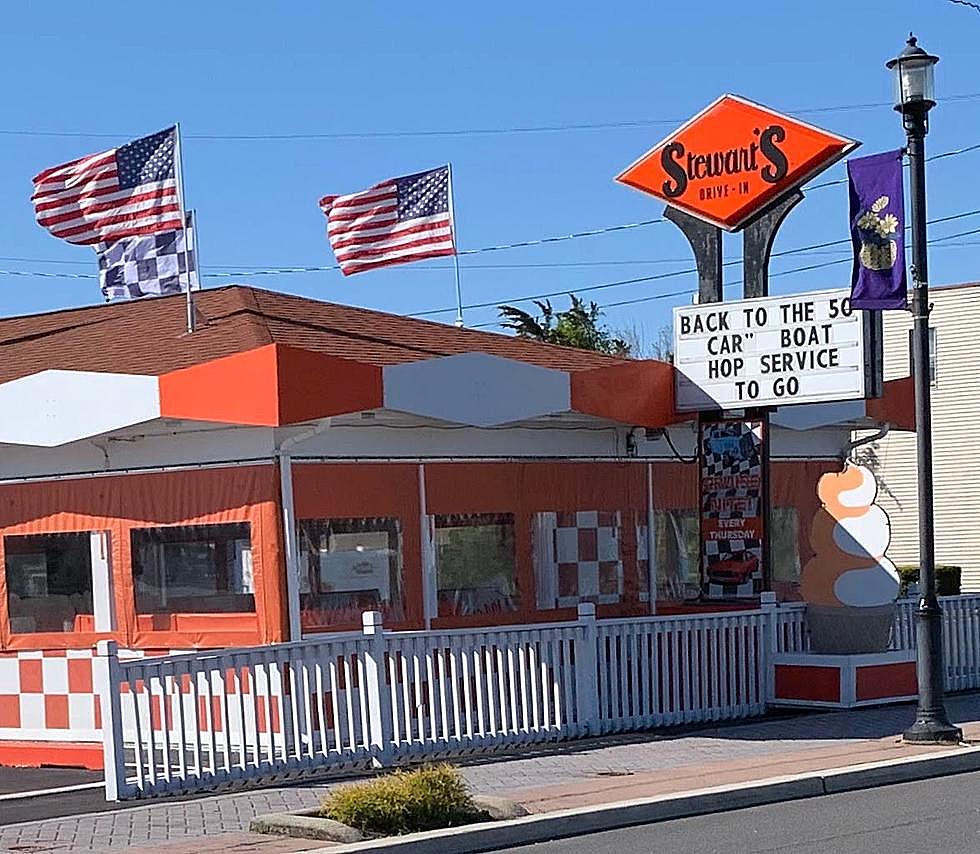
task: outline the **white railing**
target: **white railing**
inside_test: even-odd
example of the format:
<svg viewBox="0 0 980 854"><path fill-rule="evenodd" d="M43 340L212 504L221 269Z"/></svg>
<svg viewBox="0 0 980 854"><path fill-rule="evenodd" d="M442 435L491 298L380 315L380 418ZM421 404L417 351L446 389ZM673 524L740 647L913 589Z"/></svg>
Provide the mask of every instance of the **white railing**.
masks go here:
<svg viewBox="0 0 980 854"><path fill-rule="evenodd" d="M675 724L746 717L764 712L766 690L763 664L765 644L764 612L755 611L691 616L608 621L597 624L597 706L599 731L608 732Z"/></svg>
<svg viewBox="0 0 980 854"><path fill-rule="evenodd" d="M581 680L576 673L578 653L585 636L582 624L568 623L529 627L384 634L385 662L382 713L383 738L388 747L385 759L410 759L441 754L453 754L532 741L552 740L582 734L576 696Z"/></svg>
<svg viewBox="0 0 980 854"><path fill-rule="evenodd" d="M100 692L107 749L106 764L107 791L114 785L120 794L159 793L207 788L216 784L301 772L326 764L340 767L367 763L381 751L368 730L375 698L366 691L365 671L371 639L368 635L352 634L269 646L120 661L113 642L100 642L98 651L110 690Z"/></svg>
<svg viewBox="0 0 980 854"><path fill-rule="evenodd" d="M805 618L805 604L801 602L783 603L775 612L775 631L776 651L780 653L797 653L806 652L809 647Z"/></svg>
<svg viewBox="0 0 980 854"><path fill-rule="evenodd" d="M684 617L658 617L596 622L594 605L581 605L577 622L437 632L385 632L375 611L364 614L364 632L261 647L120 662L114 643L102 641L99 651L106 688L102 691L107 793L111 799L180 791L195 791L243 781L257 781L351 767L381 766L435 756L450 756L516 745L676 723L739 718L765 711L766 611Z"/></svg>
<svg viewBox="0 0 980 854"><path fill-rule="evenodd" d="M777 607L768 593L760 610L711 614L596 621L594 605L580 605L578 621L511 627L419 632L385 632L377 612L364 613L363 631L268 646L120 661L114 642L99 642L98 661L105 748L107 797L111 799L211 789L223 784L267 780L355 767L378 767L437 756L454 756L524 744L669 725L741 718L764 713L773 692L772 654L808 651L804 606L793 603ZM947 690L980 687L980 595L942 598ZM892 649L914 648L914 600L901 600L892 633Z"/></svg>
<svg viewBox="0 0 980 854"><path fill-rule="evenodd" d="M943 652L946 665L945 690L961 690L980 687L980 595L964 595L951 597L940 597L943 611Z"/></svg>

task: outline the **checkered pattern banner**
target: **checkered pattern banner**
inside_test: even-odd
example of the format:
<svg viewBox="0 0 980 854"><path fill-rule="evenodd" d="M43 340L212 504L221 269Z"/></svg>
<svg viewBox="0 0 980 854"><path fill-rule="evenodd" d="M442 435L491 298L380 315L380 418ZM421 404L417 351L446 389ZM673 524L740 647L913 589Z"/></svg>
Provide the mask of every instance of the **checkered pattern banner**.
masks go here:
<svg viewBox="0 0 980 854"><path fill-rule="evenodd" d="M763 574L762 559L762 520L763 473L761 461L763 423L737 420L702 422L700 442L701 559L706 593L709 598L734 598L755 596L761 590Z"/></svg>
<svg viewBox="0 0 980 854"><path fill-rule="evenodd" d="M621 600L623 585L623 566L620 554L620 518L617 512L582 511L556 514L556 525L553 535L553 556L558 576L557 607L574 607L583 602L599 604L614 604Z"/></svg>
<svg viewBox="0 0 980 854"><path fill-rule="evenodd" d="M98 254L101 287L107 301L122 299L135 299L146 296L166 296L200 288L194 234L194 213L188 211L185 230L168 231L124 239L111 244L100 244L95 247Z"/></svg>
<svg viewBox="0 0 980 854"><path fill-rule="evenodd" d="M74 650L28 650L0 653L0 742L101 742L103 737L99 687L104 678L104 663L94 656L91 649ZM238 743L242 722L238 716L243 714L246 730L270 737L282 737L290 686L275 672L258 671L254 678L247 669L230 668L198 673L193 685L188 673L149 685L138 679L135 684L121 683L122 694L135 693L143 730L164 731L166 721L194 721L201 732L226 730L233 743ZM119 650L121 660L181 654L182 650L160 649L152 650ZM133 702L124 702L122 707L124 732L130 740L137 731ZM324 695L325 720L317 724L332 728L335 699L328 690ZM336 702L344 703L350 686L341 680Z"/></svg>

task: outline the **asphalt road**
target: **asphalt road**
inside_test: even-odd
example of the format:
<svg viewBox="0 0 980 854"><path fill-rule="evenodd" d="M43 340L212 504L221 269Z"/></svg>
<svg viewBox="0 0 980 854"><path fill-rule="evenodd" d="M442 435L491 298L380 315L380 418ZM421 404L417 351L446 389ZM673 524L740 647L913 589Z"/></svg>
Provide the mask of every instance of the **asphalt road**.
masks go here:
<svg viewBox="0 0 980 854"><path fill-rule="evenodd" d="M755 852L792 852L796 854L841 854L919 852L941 852L945 854L977 854L980 850L980 772L929 780L653 824L517 848L507 850L524 854L646 854L652 852L695 854L751 854Z"/></svg>

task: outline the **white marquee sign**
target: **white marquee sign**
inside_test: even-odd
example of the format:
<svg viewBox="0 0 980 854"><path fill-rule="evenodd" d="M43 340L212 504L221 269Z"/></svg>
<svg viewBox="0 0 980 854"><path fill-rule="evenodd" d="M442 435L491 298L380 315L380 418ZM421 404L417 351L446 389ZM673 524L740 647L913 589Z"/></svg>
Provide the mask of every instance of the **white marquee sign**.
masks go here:
<svg viewBox="0 0 980 854"><path fill-rule="evenodd" d="M859 399L876 393L872 367L870 313L851 309L847 290L830 291L680 307L674 309L674 350L676 405L679 410L733 409Z"/></svg>

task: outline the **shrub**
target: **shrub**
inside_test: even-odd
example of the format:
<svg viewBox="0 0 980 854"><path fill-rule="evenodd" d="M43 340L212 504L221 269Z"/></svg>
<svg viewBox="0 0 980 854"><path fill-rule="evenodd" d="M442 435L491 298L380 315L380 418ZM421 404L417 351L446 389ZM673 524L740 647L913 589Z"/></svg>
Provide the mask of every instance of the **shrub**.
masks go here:
<svg viewBox="0 0 980 854"><path fill-rule="evenodd" d="M330 793L322 804L321 815L370 834L391 835L438 829L469 823L482 817L467 791L467 785L457 770L447 763L409 771L397 771L366 782L342 787Z"/></svg>
<svg viewBox="0 0 980 854"><path fill-rule="evenodd" d="M960 594L961 568L957 566L936 564L936 573L937 591L938 595L956 595ZM919 574L919 564L897 566L901 582L901 595L906 595L909 585L918 582Z"/></svg>

